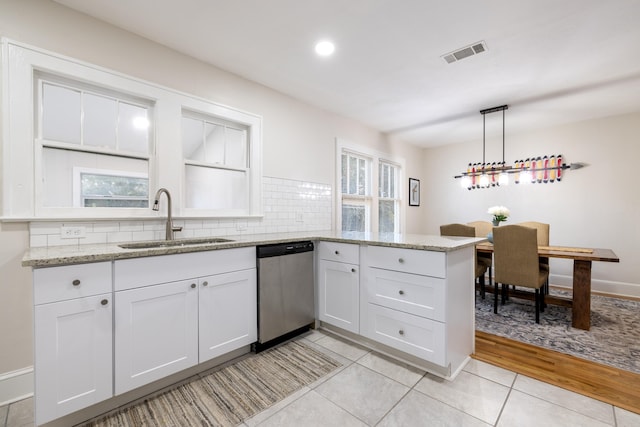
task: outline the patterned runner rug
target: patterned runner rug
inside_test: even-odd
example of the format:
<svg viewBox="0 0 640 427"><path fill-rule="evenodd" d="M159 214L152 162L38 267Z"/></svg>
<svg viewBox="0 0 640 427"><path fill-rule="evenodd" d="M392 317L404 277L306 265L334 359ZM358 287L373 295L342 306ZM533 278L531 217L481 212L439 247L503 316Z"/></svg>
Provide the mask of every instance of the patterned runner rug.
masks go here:
<svg viewBox="0 0 640 427"><path fill-rule="evenodd" d="M476 295L476 329L488 333L572 355L577 357L612 366L625 370L640 373L640 302L594 295L591 299L591 330L585 331L571 327L571 308L549 305L540 316L540 324L535 324L535 310L532 301L511 298L504 306L499 305L497 316L493 311L493 294L487 294L485 301ZM567 292L552 290L552 294L570 296Z"/></svg>
<svg viewBox="0 0 640 427"><path fill-rule="evenodd" d="M148 399L136 405L118 411L85 425L93 427L185 426L234 426L238 424L339 367L341 364L299 341L293 341L278 347L270 349L256 355L252 355L222 369Z"/></svg>

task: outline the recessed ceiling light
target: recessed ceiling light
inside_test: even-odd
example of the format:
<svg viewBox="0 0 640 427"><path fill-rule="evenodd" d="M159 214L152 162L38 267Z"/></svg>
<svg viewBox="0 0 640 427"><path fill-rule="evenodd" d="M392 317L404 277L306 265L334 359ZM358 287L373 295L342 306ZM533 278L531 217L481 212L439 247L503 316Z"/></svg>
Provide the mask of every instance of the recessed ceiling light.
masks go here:
<svg viewBox="0 0 640 427"><path fill-rule="evenodd" d="M316 53L321 56L327 56L332 55L335 49L335 45L332 42L324 40L325 41L321 41L316 44L315 49Z"/></svg>

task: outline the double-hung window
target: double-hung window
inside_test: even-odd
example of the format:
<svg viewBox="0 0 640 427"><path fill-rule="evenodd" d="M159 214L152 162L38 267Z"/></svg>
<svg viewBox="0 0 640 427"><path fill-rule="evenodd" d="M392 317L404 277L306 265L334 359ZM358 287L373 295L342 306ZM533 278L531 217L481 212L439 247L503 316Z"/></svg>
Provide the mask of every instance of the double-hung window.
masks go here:
<svg viewBox="0 0 640 427"><path fill-rule="evenodd" d="M35 146L41 160L40 174L42 179L36 184L41 194L39 212L47 212L62 208L149 208L149 177L151 142L150 125L152 121L153 105L150 101L129 96L125 94L50 74L37 72L34 80L38 115Z"/></svg>
<svg viewBox="0 0 640 427"><path fill-rule="evenodd" d="M394 233L401 233L403 213L401 208L402 204L401 189L403 160L393 159L387 155L370 150L365 147L357 147L338 140L337 147L339 167L338 181L341 189L338 201L339 208L337 222L343 231Z"/></svg>

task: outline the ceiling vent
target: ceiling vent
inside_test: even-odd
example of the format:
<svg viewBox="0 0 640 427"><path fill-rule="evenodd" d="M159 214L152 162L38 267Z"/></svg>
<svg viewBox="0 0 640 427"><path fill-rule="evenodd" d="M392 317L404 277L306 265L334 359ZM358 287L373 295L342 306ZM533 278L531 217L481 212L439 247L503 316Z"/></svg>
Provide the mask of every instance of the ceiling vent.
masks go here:
<svg viewBox="0 0 640 427"><path fill-rule="evenodd" d="M485 42L481 40L481 42L476 43L457 50L444 55L441 57L449 64L455 62L474 55L479 54L487 50Z"/></svg>

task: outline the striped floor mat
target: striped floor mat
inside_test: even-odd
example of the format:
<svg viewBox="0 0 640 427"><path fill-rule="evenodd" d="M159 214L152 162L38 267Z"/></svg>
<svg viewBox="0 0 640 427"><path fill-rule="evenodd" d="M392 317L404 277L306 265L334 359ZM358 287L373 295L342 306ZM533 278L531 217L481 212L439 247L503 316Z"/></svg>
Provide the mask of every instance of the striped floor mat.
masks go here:
<svg viewBox="0 0 640 427"><path fill-rule="evenodd" d="M123 409L84 425L88 427L191 426L235 426L291 394L302 387L311 383L339 367L339 363L298 340L283 345L243 359L222 369L148 399L136 405Z"/></svg>

